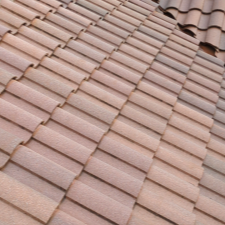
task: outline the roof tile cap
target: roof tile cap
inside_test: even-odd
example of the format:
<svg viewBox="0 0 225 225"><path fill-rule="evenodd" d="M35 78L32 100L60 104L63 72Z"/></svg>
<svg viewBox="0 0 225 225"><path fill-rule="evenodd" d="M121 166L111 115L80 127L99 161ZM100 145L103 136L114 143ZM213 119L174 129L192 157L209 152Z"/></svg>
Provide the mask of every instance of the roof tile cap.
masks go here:
<svg viewBox="0 0 225 225"><path fill-rule="evenodd" d="M147 4L151 5L155 7L158 7L159 4L155 2L154 2L151 0L141 0Z"/></svg>
<svg viewBox="0 0 225 225"><path fill-rule="evenodd" d="M208 27L210 27L214 26L220 28L218 29L222 28L224 19L224 12L219 11L215 11L211 13L209 21Z"/></svg>
<svg viewBox="0 0 225 225"><path fill-rule="evenodd" d="M22 143L25 143L31 138L32 134L33 133L29 131L20 126L17 125L17 124L10 121L3 119L5 118L0 117L0 121L2 129L3 129L19 138L24 142Z"/></svg>
<svg viewBox="0 0 225 225"><path fill-rule="evenodd" d="M204 4L204 0L200 0L196 1L191 1L190 5L189 6L189 10L192 9L197 9L202 10Z"/></svg>
<svg viewBox="0 0 225 225"><path fill-rule="evenodd" d="M206 35L205 42L210 44L216 47L219 46L220 43L221 31L219 28L215 27L211 27L206 31Z"/></svg>
<svg viewBox="0 0 225 225"><path fill-rule="evenodd" d="M106 57L107 56L95 50L90 48L83 44L75 40L74 42L74 40L70 40L67 45L67 47L68 47L88 57L98 62L99 63L101 63Z"/></svg>
<svg viewBox="0 0 225 225"><path fill-rule="evenodd" d="M225 1L221 0L214 0L213 3L212 11L216 10L220 10L225 11Z"/></svg>
<svg viewBox="0 0 225 225"><path fill-rule="evenodd" d="M186 19L185 17L184 25L198 26L201 15L201 11L197 10L190 10L187 14Z"/></svg>
<svg viewBox="0 0 225 225"><path fill-rule="evenodd" d="M166 3L165 7L163 8L174 8L179 9L180 5L182 1L183 0L168 0Z"/></svg>
<svg viewBox="0 0 225 225"><path fill-rule="evenodd" d="M186 118L180 118L179 116L173 115L170 119L169 124L197 138L207 143L208 142L210 138L210 134L209 131L205 131L204 129L199 128L199 127L192 124L187 120L186 122Z"/></svg>

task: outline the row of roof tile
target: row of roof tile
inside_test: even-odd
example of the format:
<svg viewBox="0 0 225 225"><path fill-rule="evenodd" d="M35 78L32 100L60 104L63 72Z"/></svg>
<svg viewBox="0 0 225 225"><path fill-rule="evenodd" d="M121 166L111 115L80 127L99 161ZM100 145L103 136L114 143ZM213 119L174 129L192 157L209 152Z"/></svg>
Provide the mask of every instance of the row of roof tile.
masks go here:
<svg viewBox="0 0 225 225"><path fill-rule="evenodd" d="M224 138L219 132L220 139L212 138L209 132L218 134L221 125L213 125L223 71L221 62L198 51L198 41L175 29L176 22L156 12L152 12L156 6L151 0L137 1L120 1L114 0L100 1L63 1L65 9L58 1L30 1L20 0L14 3L4 0L2 8L6 16L2 25L11 24L10 18L19 12L13 12L13 8L20 6L22 19L28 12L37 13L28 23L12 24L14 36L7 28L1 28L2 32L0 65L2 74L1 78L0 115L2 136L0 140L1 168L1 198L0 207L7 209L0 217L0 221L11 224L20 218L21 224L90 224L106 225L113 224L147 224L150 218L156 224L195 224L197 214L197 221L201 222L208 218L212 221L225 221L221 213L224 207L216 197L211 201L198 184L222 195L224 181L208 174L208 168L203 172L202 163L216 171L221 170L222 161L216 166L214 160L219 161L218 156L214 159L209 158L207 149L218 154L223 154ZM217 188L210 186L211 179L216 180ZM210 67L211 71L207 70L202 66ZM210 208L206 208L203 204L209 204ZM29 206L22 200L27 199Z"/></svg>

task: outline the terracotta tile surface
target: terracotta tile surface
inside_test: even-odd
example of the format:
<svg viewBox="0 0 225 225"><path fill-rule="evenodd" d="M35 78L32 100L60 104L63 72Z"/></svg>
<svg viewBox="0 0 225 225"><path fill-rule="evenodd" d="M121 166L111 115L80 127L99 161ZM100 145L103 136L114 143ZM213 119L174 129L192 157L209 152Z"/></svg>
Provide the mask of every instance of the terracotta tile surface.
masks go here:
<svg viewBox="0 0 225 225"><path fill-rule="evenodd" d="M28 224L41 225L41 223L28 216L14 207L9 204L6 203L2 201L0 202L1 214L1 224L5 225L10 224L16 223L19 225Z"/></svg>
<svg viewBox="0 0 225 225"><path fill-rule="evenodd" d="M67 189L71 182L75 177L76 175L71 172L64 169L53 163L40 155L29 149L25 147L21 147L16 150L16 151L11 159L14 162L35 173L53 183L64 189ZM59 179L57 178L62 177Z"/></svg>
<svg viewBox="0 0 225 225"><path fill-rule="evenodd" d="M130 216L132 210L125 206L95 190L91 188L79 181L76 181L71 188L68 193L67 196L81 204L89 208L103 216L107 217L111 220L119 224L126 224ZM107 208L104 207L105 203L107 206ZM89 200L91 199L92 201Z"/></svg>
<svg viewBox="0 0 225 225"><path fill-rule="evenodd" d="M224 10L225 10L223 1L211 0L213 1L195 1L188 1L180 0L182 1L160 0L160 6L173 16L184 29L188 30L199 40L204 43L211 44L215 49L219 50L215 53L217 57L224 61L225 60L224 53L225 48L224 41Z"/></svg>
<svg viewBox="0 0 225 225"><path fill-rule="evenodd" d="M24 211L29 214L37 218L43 222L47 222L51 215L53 211L54 211L58 204L52 200L46 197L45 197L40 193L24 185L12 178L6 175L6 174L2 172L0 173L1 179L1 192L0 194L2 199L6 200L8 202ZM23 200L26 199L25 201Z"/></svg>
<svg viewBox="0 0 225 225"><path fill-rule="evenodd" d="M160 5L150 0L18 0L14 1L2 0L0 10L0 218L0 224L7 225L42 225L150 225L221 225L225 223L224 213L225 205L225 77L223 55L224 5L223 1L180 1L161 0ZM201 41L217 47L219 59L202 51ZM165 16L159 9L163 9L174 16L177 20ZM185 34L182 29L190 30L196 37Z"/></svg>

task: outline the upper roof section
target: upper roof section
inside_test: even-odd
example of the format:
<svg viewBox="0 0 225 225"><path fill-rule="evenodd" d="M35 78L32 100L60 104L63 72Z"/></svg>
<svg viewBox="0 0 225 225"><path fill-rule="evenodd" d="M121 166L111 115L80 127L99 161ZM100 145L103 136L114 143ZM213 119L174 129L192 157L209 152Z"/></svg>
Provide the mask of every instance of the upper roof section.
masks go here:
<svg viewBox="0 0 225 225"><path fill-rule="evenodd" d="M219 58L225 61L225 13L224 15L225 9L225 0L160 0L160 6L173 16L184 29L190 31L196 38L202 42L213 46L216 50L215 55Z"/></svg>

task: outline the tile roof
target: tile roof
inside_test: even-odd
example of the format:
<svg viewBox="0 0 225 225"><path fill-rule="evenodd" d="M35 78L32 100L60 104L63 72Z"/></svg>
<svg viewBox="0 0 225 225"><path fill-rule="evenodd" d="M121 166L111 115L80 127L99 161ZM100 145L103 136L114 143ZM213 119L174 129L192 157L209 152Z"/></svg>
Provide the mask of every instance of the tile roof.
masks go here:
<svg viewBox="0 0 225 225"><path fill-rule="evenodd" d="M0 209L0 224L7 225L42 225L116 225L167 225L171 224L190 225L221 225L225 223L224 213L225 207L225 79L224 62L201 51L199 45L200 41L178 30L177 21L159 13L158 4L150 0L16 0L2 0L0 11ZM220 12L222 1L206 1L182 1L161 1L162 6L173 13L176 11L183 15L190 14L188 26L193 23L193 13L206 16L212 14L210 22L213 29L224 21L213 17Z"/></svg>
<svg viewBox="0 0 225 225"><path fill-rule="evenodd" d="M202 42L208 44L212 46L216 49L215 53L217 57L224 61L225 61L225 47L224 43L225 37L225 19L224 14L225 8L225 4L223 0L201 0L197 1L193 0L176 0L178 1L170 0L160 0L160 5L164 10L175 18L182 27L184 29L190 31L193 35L195 37Z"/></svg>

